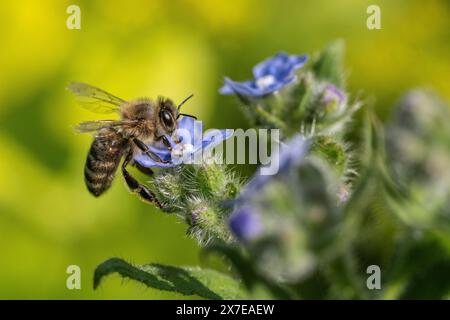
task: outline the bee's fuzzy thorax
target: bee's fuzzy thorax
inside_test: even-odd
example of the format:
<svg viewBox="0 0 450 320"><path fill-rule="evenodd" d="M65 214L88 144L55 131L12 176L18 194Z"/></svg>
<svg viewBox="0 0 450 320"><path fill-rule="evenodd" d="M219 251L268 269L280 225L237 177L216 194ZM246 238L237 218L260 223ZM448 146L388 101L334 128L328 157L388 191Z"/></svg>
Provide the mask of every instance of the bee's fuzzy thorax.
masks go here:
<svg viewBox="0 0 450 320"><path fill-rule="evenodd" d="M152 119L155 109L155 105L153 101L147 98L141 98L128 102L121 108L121 115L123 119L129 120Z"/></svg>
<svg viewBox="0 0 450 320"><path fill-rule="evenodd" d="M127 131L127 136L133 136L138 137L143 140L147 140L154 134L156 125L155 120L157 116L157 112L155 104L153 101L147 98L140 98L127 102L121 109L121 116L123 120L138 120L138 124L133 124Z"/></svg>

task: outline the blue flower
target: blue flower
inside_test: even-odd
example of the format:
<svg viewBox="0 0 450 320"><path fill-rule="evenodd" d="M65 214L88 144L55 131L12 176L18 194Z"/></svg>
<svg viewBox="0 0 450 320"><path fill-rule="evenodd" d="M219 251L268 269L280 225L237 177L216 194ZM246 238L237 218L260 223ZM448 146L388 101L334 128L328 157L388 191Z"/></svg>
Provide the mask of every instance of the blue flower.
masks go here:
<svg viewBox="0 0 450 320"><path fill-rule="evenodd" d="M310 145L310 141L301 134L297 134L286 143L281 144L279 152L273 155L271 161L278 163L278 172L274 175L263 175L261 169L258 170L248 183L247 183L236 202L237 203L241 202L255 194L259 191L269 182L275 177L279 177L284 175L289 174L291 168L296 168L302 163Z"/></svg>
<svg viewBox="0 0 450 320"><path fill-rule="evenodd" d="M262 233L263 229L261 221L259 214L254 211L251 207L242 207L235 211L230 217L228 222L230 230L237 239L243 242L247 242L252 240L258 237Z"/></svg>
<svg viewBox="0 0 450 320"><path fill-rule="evenodd" d="M170 151L161 143L158 145L148 145L149 149L163 160L167 162L165 163L156 161L144 154L140 154L134 157L134 160L141 165L148 168L155 167L164 168L177 166L182 163L192 163L197 155L202 155L202 151L213 148L228 138L233 134L233 130L229 129L221 130L209 130L203 134L203 126L202 122L189 117L183 117L178 122L178 128L174 134L180 142L175 144L173 137L167 137L172 147L172 151Z"/></svg>
<svg viewBox="0 0 450 320"><path fill-rule="evenodd" d="M256 65L253 69L254 80L239 82L234 81L226 77L224 86L218 91L222 94L238 94L244 96L260 97L277 91L296 80L297 78L294 71L302 67L308 59L308 55L289 55L285 53L279 53L263 61Z"/></svg>

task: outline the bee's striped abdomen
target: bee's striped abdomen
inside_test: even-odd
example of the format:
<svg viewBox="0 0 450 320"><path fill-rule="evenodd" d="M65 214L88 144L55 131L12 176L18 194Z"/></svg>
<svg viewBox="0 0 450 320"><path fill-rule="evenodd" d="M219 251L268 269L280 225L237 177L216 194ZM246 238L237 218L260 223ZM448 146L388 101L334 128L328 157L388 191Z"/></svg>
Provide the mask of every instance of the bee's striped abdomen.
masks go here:
<svg viewBox="0 0 450 320"><path fill-rule="evenodd" d="M110 129L102 129L92 143L91 147L88 154L84 171L85 181L87 188L94 196L98 197L108 189L111 185L116 171L126 147L126 140L123 139L121 135Z"/></svg>

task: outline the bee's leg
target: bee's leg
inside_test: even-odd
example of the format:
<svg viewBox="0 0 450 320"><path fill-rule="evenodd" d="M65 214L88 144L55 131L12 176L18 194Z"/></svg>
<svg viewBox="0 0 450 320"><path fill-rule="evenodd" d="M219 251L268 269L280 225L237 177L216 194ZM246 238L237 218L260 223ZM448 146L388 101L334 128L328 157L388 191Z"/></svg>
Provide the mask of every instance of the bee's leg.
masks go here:
<svg viewBox="0 0 450 320"><path fill-rule="evenodd" d="M145 143L140 140L136 138L133 138L132 140L135 145L143 152L153 160L157 162L164 163L168 163L171 161L168 161L161 159L158 155L151 151Z"/></svg>
<svg viewBox="0 0 450 320"><path fill-rule="evenodd" d="M137 168L138 170L144 174L149 175L147 176L152 176L154 173L154 171L150 168L143 166L137 162L135 160L133 163L133 166Z"/></svg>
<svg viewBox="0 0 450 320"><path fill-rule="evenodd" d="M132 192L138 194L141 199L145 202L155 204L157 207L162 208L161 204L156 198L155 194L145 186L141 184L133 177L129 173L126 168L130 161L132 157L132 153L130 153L125 159L122 165L122 173L126 182L128 186Z"/></svg>
<svg viewBox="0 0 450 320"><path fill-rule="evenodd" d="M163 136L157 137L157 140L162 140L163 143L170 152L172 149L172 147L169 141L165 135L161 135Z"/></svg>

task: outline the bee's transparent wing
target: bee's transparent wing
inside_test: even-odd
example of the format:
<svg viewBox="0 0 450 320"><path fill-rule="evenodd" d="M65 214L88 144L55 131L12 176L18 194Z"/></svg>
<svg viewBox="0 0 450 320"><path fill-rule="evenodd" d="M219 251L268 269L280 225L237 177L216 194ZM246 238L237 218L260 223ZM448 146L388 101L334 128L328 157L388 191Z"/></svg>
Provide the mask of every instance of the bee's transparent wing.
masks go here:
<svg viewBox="0 0 450 320"><path fill-rule="evenodd" d="M83 122L75 126L74 129L76 132L80 133L95 132L100 130L104 128L113 128L111 127L117 128L131 125L135 122L134 121L126 120L100 120L96 121L89 121Z"/></svg>
<svg viewBox="0 0 450 320"><path fill-rule="evenodd" d="M111 94L99 88L83 83L74 82L69 85L67 89L76 95L80 104L85 108L91 111L98 113L110 113L117 112L120 108L126 101Z"/></svg>

